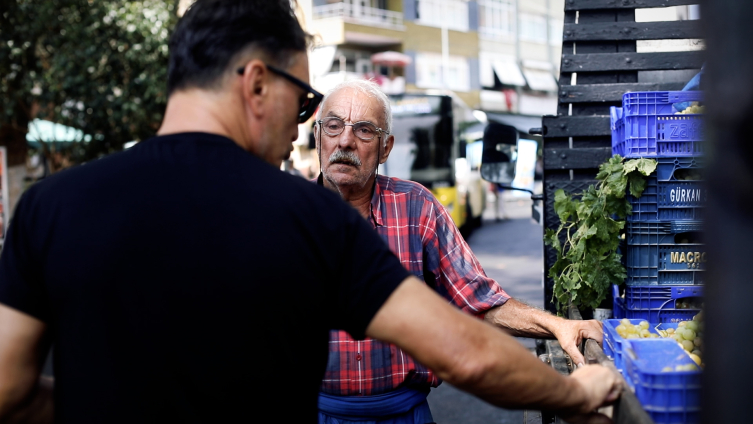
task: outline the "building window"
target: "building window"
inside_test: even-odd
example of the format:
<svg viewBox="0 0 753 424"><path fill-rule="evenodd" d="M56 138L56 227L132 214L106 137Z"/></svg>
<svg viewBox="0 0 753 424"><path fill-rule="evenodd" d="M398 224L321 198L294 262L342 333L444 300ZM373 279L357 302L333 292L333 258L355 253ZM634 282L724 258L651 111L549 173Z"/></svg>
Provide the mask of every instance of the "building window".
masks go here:
<svg viewBox="0 0 753 424"><path fill-rule="evenodd" d="M460 0L417 0L418 5L417 10L418 11L417 22L422 25L438 27L446 27L449 29L460 31L468 31L469 27L468 10L467 2Z"/></svg>
<svg viewBox="0 0 753 424"><path fill-rule="evenodd" d="M549 18L549 41L551 45L560 45L563 40L563 22L561 19Z"/></svg>
<svg viewBox="0 0 753 424"><path fill-rule="evenodd" d="M519 35L521 40L538 43L548 43L547 28L547 20L544 16L521 13L519 16Z"/></svg>
<svg viewBox="0 0 753 424"><path fill-rule="evenodd" d="M461 56L450 55L448 61L446 83L443 77L443 63L441 54L431 53L417 53L416 58L416 85L421 88L432 88L449 89L455 91L470 91L469 67L467 59Z"/></svg>
<svg viewBox="0 0 753 424"><path fill-rule="evenodd" d="M514 40L516 28L516 19L515 6L512 0L479 0L479 35L491 38Z"/></svg>

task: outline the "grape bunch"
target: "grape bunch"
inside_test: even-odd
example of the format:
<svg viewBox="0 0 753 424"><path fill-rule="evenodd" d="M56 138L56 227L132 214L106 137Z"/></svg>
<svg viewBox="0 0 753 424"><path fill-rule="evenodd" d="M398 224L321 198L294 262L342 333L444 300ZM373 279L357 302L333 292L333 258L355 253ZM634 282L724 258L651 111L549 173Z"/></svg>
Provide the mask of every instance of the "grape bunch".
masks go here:
<svg viewBox="0 0 753 424"><path fill-rule="evenodd" d="M681 112L677 112L677 114L699 114L704 112L704 106L700 105L699 102L695 101L690 103L692 104Z"/></svg>
<svg viewBox="0 0 753 424"><path fill-rule="evenodd" d="M704 328L703 315L703 311L701 311L690 320L678 322L677 329L669 328L665 330L658 330L662 337L671 338L677 341L690 356L696 364L703 367L702 355L703 347L703 332Z"/></svg>
<svg viewBox="0 0 753 424"><path fill-rule="evenodd" d="M656 333L649 331L649 323L646 321L641 321L637 324L633 324L627 319L622 319L615 329L620 336L626 339L649 338L669 338L677 341L695 363L699 366L703 367L702 355L703 347L703 341L702 337L704 326L702 310L690 320L678 322L677 328L669 328L665 329L656 328ZM679 365L674 369L667 367L662 371L679 371L698 370L693 364L686 366Z"/></svg>
<svg viewBox="0 0 753 424"><path fill-rule="evenodd" d="M646 338L656 338L660 337L657 333L652 333L648 330L649 324L646 320L642 321L638 324L632 324L626 317L620 321L620 324L616 326L616 330L619 335L625 339Z"/></svg>

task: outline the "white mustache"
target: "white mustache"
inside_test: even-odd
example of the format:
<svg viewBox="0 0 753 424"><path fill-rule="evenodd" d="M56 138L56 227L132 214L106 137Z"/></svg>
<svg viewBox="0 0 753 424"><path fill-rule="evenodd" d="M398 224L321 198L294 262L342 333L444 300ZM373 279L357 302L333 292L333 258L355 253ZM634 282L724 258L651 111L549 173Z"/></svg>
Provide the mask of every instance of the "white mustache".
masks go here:
<svg viewBox="0 0 753 424"><path fill-rule="evenodd" d="M342 163L357 166L361 166L361 162L357 155L354 152L342 150L335 150L329 158L329 163Z"/></svg>

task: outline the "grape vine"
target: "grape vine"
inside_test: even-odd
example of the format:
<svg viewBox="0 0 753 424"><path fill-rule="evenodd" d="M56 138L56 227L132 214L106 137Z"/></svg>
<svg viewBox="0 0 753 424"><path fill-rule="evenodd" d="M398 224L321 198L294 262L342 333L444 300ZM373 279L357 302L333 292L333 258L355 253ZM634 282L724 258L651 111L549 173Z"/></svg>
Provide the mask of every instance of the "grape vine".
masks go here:
<svg viewBox="0 0 753 424"><path fill-rule="evenodd" d="M621 256L617 251L620 241L620 234L625 225L625 217L631 213L631 206L627 199L627 190L635 197L640 197L646 186L645 176L650 175L656 169L656 161L651 159L632 159L625 161L620 155L615 155L600 166L596 179L600 181L597 186L591 185L583 192L574 197L560 189L555 192L554 209L561 221L557 230L547 229L543 240L557 251L557 260L547 273L554 281L553 301L562 315L571 301L574 306L596 308L606 297L612 284L621 284L626 279L626 271L621 261Z"/></svg>

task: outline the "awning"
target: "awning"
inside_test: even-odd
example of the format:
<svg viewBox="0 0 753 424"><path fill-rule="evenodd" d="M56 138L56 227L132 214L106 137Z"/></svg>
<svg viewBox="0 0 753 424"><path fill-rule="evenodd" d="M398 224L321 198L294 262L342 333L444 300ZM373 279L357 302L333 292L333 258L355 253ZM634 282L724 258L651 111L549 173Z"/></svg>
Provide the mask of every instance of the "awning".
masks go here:
<svg viewBox="0 0 753 424"><path fill-rule="evenodd" d="M558 90L558 85L551 72L542 70L524 68L523 73L529 86L532 90L553 92Z"/></svg>
<svg viewBox="0 0 753 424"><path fill-rule="evenodd" d="M336 46L324 46L314 49L309 55L309 61L311 72L314 77L322 76L328 73L332 67L333 62L336 51Z"/></svg>
<svg viewBox="0 0 753 424"><path fill-rule="evenodd" d="M56 143L90 142L92 138L91 135L84 134L81 130L71 127L49 121L39 119L35 119L28 123L28 131L26 135L27 142L31 143L34 146L38 146L39 142Z"/></svg>
<svg viewBox="0 0 753 424"><path fill-rule="evenodd" d="M493 69L500 81L501 82L506 85L522 86L526 86L526 81L517 63L510 61L498 61L496 60L492 62Z"/></svg>
<svg viewBox="0 0 753 424"><path fill-rule="evenodd" d="M410 64L412 61L411 57L405 54L399 52L391 51L384 51L372 55L371 58L372 63L380 65L404 67Z"/></svg>
<svg viewBox="0 0 753 424"><path fill-rule="evenodd" d="M527 134L531 128L538 128L542 127L542 116L521 115L493 113L487 112L487 117L489 121L496 121L496 122L512 126L522 133Z"/></svg>

